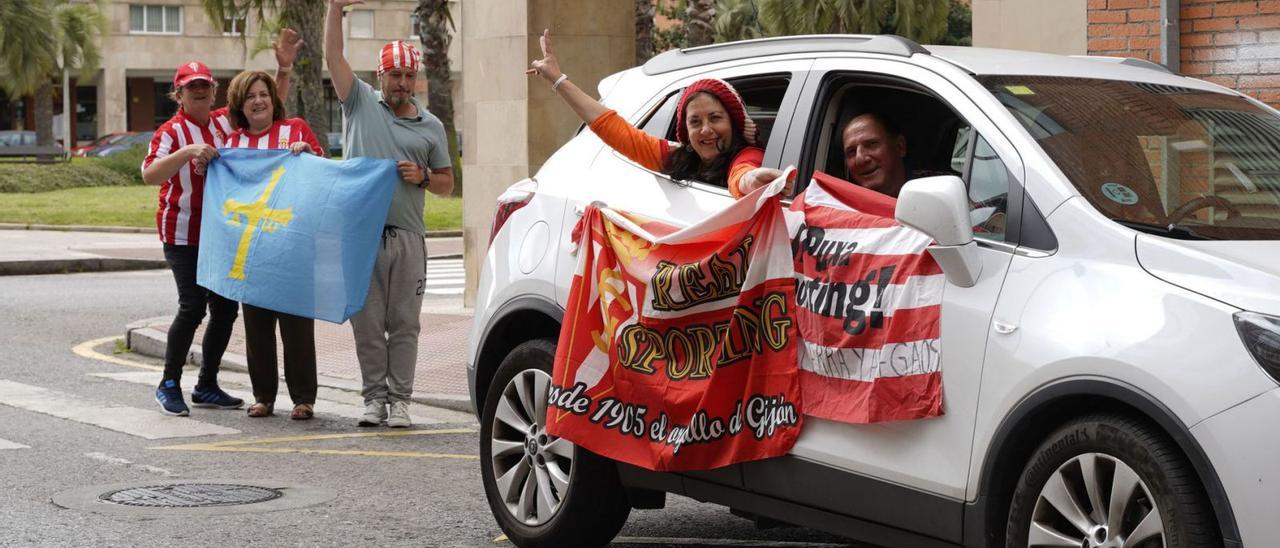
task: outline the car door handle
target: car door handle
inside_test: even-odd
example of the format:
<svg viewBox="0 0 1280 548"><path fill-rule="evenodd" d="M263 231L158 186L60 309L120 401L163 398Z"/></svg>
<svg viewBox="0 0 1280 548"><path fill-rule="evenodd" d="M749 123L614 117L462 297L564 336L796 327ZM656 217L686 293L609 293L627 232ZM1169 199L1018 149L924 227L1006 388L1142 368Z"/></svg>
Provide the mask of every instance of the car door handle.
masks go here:
<svg viewBox="0 0 1280 548"><path fill-rule="evenodd" d="M999 334L1010 334L1017 330L1017 325L1003 323L998 321L993 321L992 324L994 331Z"/></svg>

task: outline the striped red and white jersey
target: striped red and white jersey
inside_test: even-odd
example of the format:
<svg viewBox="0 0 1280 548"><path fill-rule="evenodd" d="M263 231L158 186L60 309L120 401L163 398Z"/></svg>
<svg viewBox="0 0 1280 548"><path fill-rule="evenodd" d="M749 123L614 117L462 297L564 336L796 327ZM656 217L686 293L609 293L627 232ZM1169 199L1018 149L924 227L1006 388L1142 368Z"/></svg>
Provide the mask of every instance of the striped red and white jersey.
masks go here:
<svg viewBox="0 0 1280 548"><path fill-rule="evenodd" d="M205 175L195 173L194 162L187 162L171 177L162 183L159 192L156 219L159 236L163 243L178 245L198 245ZM190 144L209 144L215 147L222 147L226 137L232 130L225 107L211 111L208 123L202 126L180 109L176 114L156 130L141 167L143 171L154 162Z"/></svg>
<svg viewBox="0 0 1280 548"><path fill-rule="evenodd" d="M268 130L255 134L243 129L237 129L228 136L226 146L230 148L280 149L287 148L292 144L298 142L305 142L309 144L315 154L324 157L324 152L316 137L305 121L300 118L288 118L274 121Z"/></svg>

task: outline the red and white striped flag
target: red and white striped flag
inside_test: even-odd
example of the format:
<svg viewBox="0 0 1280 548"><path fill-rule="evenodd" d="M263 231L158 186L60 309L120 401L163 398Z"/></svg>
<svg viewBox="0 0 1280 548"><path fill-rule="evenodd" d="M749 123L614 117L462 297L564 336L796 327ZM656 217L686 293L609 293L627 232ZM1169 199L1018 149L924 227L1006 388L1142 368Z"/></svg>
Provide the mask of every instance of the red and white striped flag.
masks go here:
<svg viewBox="0 0 1280 548"><path fill-rule="evenodd" d="M792 447L801 427L794 314L794 278L778 183L739 201L695 225L680 230L613 209L588 208L574 231L581 262L570 292L554 364L548 410L548 432L615 460L654 470L694 470L783 455Z"/></svg>
<svg viewBox="0 0 1280 548"><path fill-rule="evenodd" d="M894 218L895 199L818 172L803 194L795 198L788 213L796 275L796 325L804 345L799 356L805 415L853 423L866 423L924 418L943 415L939 332L942 293L945 281L941 268L925 250L933 241L922 233L897 223Z"/></svg>

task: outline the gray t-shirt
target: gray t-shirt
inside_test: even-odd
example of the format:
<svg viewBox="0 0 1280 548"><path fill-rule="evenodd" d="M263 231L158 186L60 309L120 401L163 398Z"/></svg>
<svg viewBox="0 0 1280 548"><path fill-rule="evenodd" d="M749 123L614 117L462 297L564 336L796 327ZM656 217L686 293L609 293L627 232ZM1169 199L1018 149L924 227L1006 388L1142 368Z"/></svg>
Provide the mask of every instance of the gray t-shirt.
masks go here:
<svg viewBox="0 0 1280 548"><path fill-rule="evenodd" d="M356 78L341 108L348 121L343 139L346 157L366 157L409 161L434 169L451 167L452 163L448 153L447 139L442 123L415 99L411 99L417 110L417 116L410 118L397 117L383 100L380 91L375 91L371 85ZM425 231L423 220L425 189L402 181L396 188L385 224L423 235Z"/></svg>

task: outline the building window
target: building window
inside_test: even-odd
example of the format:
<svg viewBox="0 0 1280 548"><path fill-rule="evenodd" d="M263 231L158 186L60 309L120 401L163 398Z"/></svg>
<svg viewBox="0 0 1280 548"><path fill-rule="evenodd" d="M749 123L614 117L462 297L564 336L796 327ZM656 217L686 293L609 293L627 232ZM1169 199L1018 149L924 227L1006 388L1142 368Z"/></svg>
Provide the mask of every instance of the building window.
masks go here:
<svg viewBox="0 0 1280 548"><path fill-rule="evenodd" d="M247 32L247 18L243 17L224 17L222 29L224 35L235 36L245 35Z"/></svg>
<svg viewBox="0 0 1280 548"><path fill-rule="evenodd" d="M130 5L130 33L139 33L182 34L182 6L144 5Z"/></svg>
<svg viewBox="0 0 1280 548"><path fill-rule="evenodd" d="M374 38L373 10L354 10L349 12L350 38Z"/></svg>
<svg viewBox="0 0 1280 548"><path fill-rule="evenodd" d="M418 40L420 37L418 33L419 20L419 16L416 14L411 14L411 25L410 27L409 36L411 39Z"/></svg>

